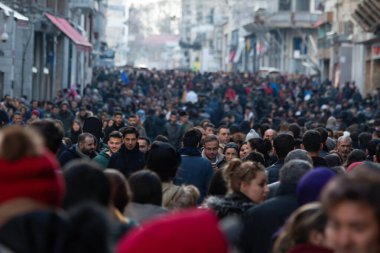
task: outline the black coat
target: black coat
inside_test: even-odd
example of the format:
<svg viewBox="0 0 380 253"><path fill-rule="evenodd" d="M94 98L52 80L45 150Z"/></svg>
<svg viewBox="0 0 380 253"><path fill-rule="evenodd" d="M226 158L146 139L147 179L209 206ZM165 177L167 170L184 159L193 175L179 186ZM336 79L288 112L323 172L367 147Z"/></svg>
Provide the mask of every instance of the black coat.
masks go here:
<svg viewBox="0 0 380 253"><path fill-rule="evenodd" d="M272 198L261 204L248 210L244 218L244 224L241 239L241 248L243 253L269 253L271 250L274 236L283 225L292 212L298 208L298 204L295 192L295 186L287 186L280 185L276 197Z"/></svg>
<svg viewBox="0 0 380 253"><path fill-rule="evenodd" d="M266 168L268 176L268 184L270 184L279 181L279 174L280 170L284 164L284 160L278 160L277 162L267 168Z"/></svg>
<svg viewBox="0 0 380 253"><path fill-rule="evenodd" d="M119 151L111 156L111 157L108 164L108 168L113 168L119 170L127 178L134 172L143 169L146 163L145 159L145 155L139 150L138 143L135 148L132 150L127 150L127 149L124 144L121 147Z"/></svg>
<svg viewBox="0 0 380 253"><path fill-rule="evenodd" d="M91 160L98 154L95 152L89 156L84 156L84 154L79 154L77 150L77 145L74 145L74 146L67 150L63 152L62 153L59 157L59 159L58 159L62 167L64 166L70 161L77 159L87 159Z"/></svg>

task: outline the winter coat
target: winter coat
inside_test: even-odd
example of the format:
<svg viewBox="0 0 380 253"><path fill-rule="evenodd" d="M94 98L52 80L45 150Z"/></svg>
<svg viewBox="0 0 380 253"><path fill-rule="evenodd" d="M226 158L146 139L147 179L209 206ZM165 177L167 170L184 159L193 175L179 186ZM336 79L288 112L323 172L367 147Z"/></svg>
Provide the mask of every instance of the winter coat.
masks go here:
<svg viewBox="0 0 380 253"><path fill-rule="evenodd" d="M59 157L59 159L58 159L62 167L66 165L69 161L77 159L92 159L98 154L95 152L93 153L89 156L82 153L77 147L77 145L74 145L74 146L67 150L62 153Z"/></svg>
<svg viewBox="0 0 380 253"><path fill-rule="evenodd" d="M255 252L266 253L270 252L272 246L274 234L281 228L287 219L292 213L292 212L298 208L298 203L295 191L295 186L291 185L280 185L276 196L259 205L248 210L244 218L244 224L241 243L242 252L247 253Z"/></svg>
<svg viewBox="0 0 380 253"><path fill-rule="evenodd" d="M180 149L180 153L182 158L180 167L174 180L175 185L190 184L196 186L200 192L201 195L199 201L200 204L205 196L206 196L210 186L210 183L214 173L210 162L206 159L202 157L200 151L195 148L188 147Z"/></svg>
<svg viewBox="0 0 380 253"><path fill-rule="evenodd" d="M105 150L101 152L97 156L93 158L93 161L97 162L98 164L102 166L102 168L107 168L107 167L109 163L110 157L107 152L109 151L107 150Z"/></svg>
<svg viewBox="0 0 380 253"><path fill-rule="evenodd" d="M165 126L165 133L164 135L168 137L169 143L175 147L177 150L180 146L181 140L181 126L178 124L177 123L173 124L169 122L167 122Z"/></svg>
<svg viewBox="0 0 380 253"><path fill-rule="evenodd" d="M270 184L279 181L279 174L280 170L284 164L284 160L278 160L277 162L267 168L266 168L268 176L268 184Z"/></svg>
<svg viewBox="0 0 380 253"><path fill-rule="evenodd" d="M116 169L123 173L126 178L129 178L130 174L144 168L146 162L144 153L142 153L139 149L138 143L135 148L133 150L129 150L124 146L126 145L122 145L119 151L111 156L107 167Z"/></svg>
<svg viewBox="0 0 380 253"><path fill-rule="evenodd" d="M244 213L249 209L255 206L256 204L246 196L242 193L238 192L236 193L229 194L223 197L212 196L207 198L204 203L203 206L214 210L219 218L222 219L226 217L231 215L240 216Z"/></svg>
<svg viewBox="0 0 380 253"><path fill-rule="evenodd" d="M66 112L60 111L57 116L57 119L61 121L63 124L65 132L70 130L71 128L72 123L74 119L74 115L69 111L64 111Z"/></svg>

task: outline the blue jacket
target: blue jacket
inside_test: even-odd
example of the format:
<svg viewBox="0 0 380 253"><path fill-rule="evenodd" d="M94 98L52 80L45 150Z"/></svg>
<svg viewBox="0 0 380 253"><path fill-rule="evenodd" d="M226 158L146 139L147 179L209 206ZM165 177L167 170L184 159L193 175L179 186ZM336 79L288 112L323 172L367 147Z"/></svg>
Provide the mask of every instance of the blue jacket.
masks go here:
<svg viewBox="0 0 380 253"><path fill-rule="evenodd" d="M201 195L198 203L202 202L208 191L214 172L211 165L210 161L202 157L200 152L197 148L185 147L180 150L182 158L181 164L174 181L175 185L187 184L191 184L197 187Z"/></svg>

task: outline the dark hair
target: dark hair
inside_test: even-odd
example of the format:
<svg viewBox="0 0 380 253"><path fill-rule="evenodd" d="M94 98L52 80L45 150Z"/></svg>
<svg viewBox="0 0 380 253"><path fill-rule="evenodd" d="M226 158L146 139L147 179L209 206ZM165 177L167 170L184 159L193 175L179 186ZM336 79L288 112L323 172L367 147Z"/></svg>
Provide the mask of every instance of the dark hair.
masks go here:
<svg viewBox="0 0 380 253"><path fill-rule="evenodd" d="M159 176L155 172L148 170L143 170L132 173L128 180L131 190L133 194L133 202L144 204L151 204L159 206L163 205L162 204L162 187L161 182Z"/></svg>
<svg viewBox="0 0 380 253"><path fill-rule="evenodd" d="M115 111L113 114L113 116L119 116L117 115L123 116L123 113L120 111Z"/></svg>
<svg viewBox="0 0 380 253"><path fill-rule="evenodd" d="M76 159L68 163L64 168L64 176L66 184L66 194L64 199L63 206L66 209L68 209L84 202L94 202L103 206L107 208L110 202L111 192L111 186L109 181L106 176L101 170L100 166L94 162L90 161Z"/></svg>
<svg viewBox="0 0 380 253"><path fill-rule="evenodd" d="M122 131L121 128L120 131L122 132L123 136L124 139L127 134L135 134L135 135L138 140L139 136L139 133L135 127L127 126L128 127L123 127Z"/></svg>
<svg viewBox="0 0 380 253"><path fill-rule="evenodd" d="M106 169L104 172L110 182L111 198L111 203L122 213L124 213L124 210L126 206L129 202L131 198L131 193L128 186L127 182L123 174L120 172L114 169Z"/></svg>
<svg viewBox="0 0 380 253"><path fill-rule="evenodd" d="M183 138L183 146L186 147L194 147L194 148L198 147L200 142L201 142L202 136L201 130L194 128L186 132Z"/></svg>
<svg viewBox="0 0 380 253"><path fill-rule="evenodd" d="M157 135L154 140L154 141L158 141L162 142L169 143L169 141L167 137L163 135Z"/></svg>
<svg viewBox="0 0 380 253"><path fill-rule="evenodd" d="M247 155L247 157L242 160L245 161L250 161L259 163L263 165L264 167L265 165L265 159L263 155L261 153L257 152L254 151Z"/></svg>
<svg viewBox="0 0 380 253"><path fill-rule="evenodd" d="M118 131L112 131L108 136L108 140L111 138L118 138L122 139L123 137L122 133Z"/></svg>
<svg viewBox="0 0 380 253"><path fill-rule="evenodd" d="M217 136L212 134L207 135L204 139L203 142L205 144L209 142L216 141L219 143L219 140Z"/></svg>
<svg viewBox="0 0 380 253"><path fill-rule="evenodd" d="M376 154L376 150L379 143L380 143L380 139L378 137L377 139L373 139L370 141L369 142L367 148L368 152L368 156L372 159L372 157Z"/></svg>
<svg viewBox="0 0 380 253"><path fill-rule="evenodd" d="M370 133L366 132L361 132L363 133L360 133L358 137L359 147L360 148L363 150L366 150L369 143L372 138L372 135Z"/></svg>
<svg viewBox="0 0 380 253"><path fill-rule="evenodd" d="M90 133L86 132L82 133L78 136L78 144L81 143L81 144L84 143L86 138L92 138L96 143L96 137Z"/></svg>
<svg viewBox="0 0 380 253"><path fill-rule="evenodd" d="M325 143L328 137L328 132L325 128L321 127L317 127L319 128L314 129L319 132L322 140L322 143Z"/></svg>
<svg viewBox="0 0 380 253"><path fill-rule="evenodd" d="M181 162L181 156L177 151L172 145L168 143L154 141L147 155L147 159L146 168L152 170L158 174L162 182L168 182L172 180L175 176L179 166Z"/></svg>
<svg viewBox="0 0 380 253"><path fill-rule="evenodd" d="M334 153L332 154L326 155L324 158L326 162L328 167L332 168L333 167L340 166L342 165L342 161L340 156L338 154Z"/></svg>
<svg viewBox="0 0 380 253"><path fill-rule="evenodd" d="M294 149L294 137L291 135L282 133L275 137L273 141L273 145L276 153L279 159L284 159L287 155L288 153Z"/></svg>
<svg viewBox="0 0 380 253"><path fill-rule="evenodd" d="M270 129L270 125L267 123L262 123L264 124L260 124L259 129L261 135L264 135L265 131L269 129Z"/></svg>
<svg viewBox="0 0 380 253"><path fill-rule="evenodd" d="M269 154L268 153L271 149L272 148L271 141L266 139L264 140L260 138L253 138L248 140L248 144L250 145L252 149L256 149L256 150L264 155L264 156Z"/></svg>
<svg viewBox="0 0 380 253"><path fill-rule="evenodd" d="M128 118L136 118L138 117L134 114L130 114Z"/></svg>
<svg viewBox="0 0 380 253"><path fill-rule="evenodd" d="M140 137L137 139L141 140L145 140L147 144L148 145L152 144L151 143L150 139L147 137Z"/></svg>
<svg viewBox="0 0 380 253"><path fill-rule="evenodd" d="M366 155L364 151L357 149L355 149L351 151L347 157L346 167L350 166L352 163L364 161L366 160Z"/></svg>
<svg viewBox="0 0 380 253"><path fill-rule="evenodd" d="M238 144L237 144L233 142L230 142L226 144L223 151L223 154L225 154L225 153L228 148L232 148L236 150L237 153L239 153L239 148Z"/></svg>
<svg viewBox="0 0 380 253"><path fill-rule="evenodd" d="M217 132L218 133L219 133L221 129L228 129L229 131L229 127L225 125L222 125L218 127Z"/></svg>
<svg viewBox="0 0 380 253"><path fill-rule="evenodd" d="M296 123L293 123L289 125L288 130L292 132L293 134L293 136L295 139L300 137L301 131L301 130L300 126Z"/></svg>
<svg viewBox="0 0 380 253"><path fill-rule="evenodd" d="M62 140L64 136L64 131L60 124L59 124L52 120L46 119L34 122L29 126L39 132L43 138L45 142L45 146L53 153L56 154L58 151L62 143Z"/></svg>
<svg viewBox="0 0 380 253"><path fill-rule="evenodd" d="M321 148L321 146L322 140L321 135L318 131L314 130L309 130L305 132L302 139L302 143L306 151L311 152L319 152Z"/></svg>

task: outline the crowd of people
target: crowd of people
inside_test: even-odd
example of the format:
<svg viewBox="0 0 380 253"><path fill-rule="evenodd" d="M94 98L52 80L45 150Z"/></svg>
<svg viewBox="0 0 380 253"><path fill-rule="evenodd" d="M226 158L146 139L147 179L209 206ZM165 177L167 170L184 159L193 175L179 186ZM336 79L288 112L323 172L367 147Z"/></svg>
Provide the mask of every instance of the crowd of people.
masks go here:
<svg viewBox="0 0 380 253"><path fill-rule="evenodd" d="M0 108L0 252L186 252L291 253L304 252L371 253L380 252L380 127L380 97L376 95L361 96L354 83L347 83L340 89L332 86L330 82L304 76L279 76L275 78L262 78L251 74L217 73L199 73L125 68L121 70L99 69L94 74L93 81L82 92L75 87L63 90L51 101L39 101L5 95Z"/></svg>

